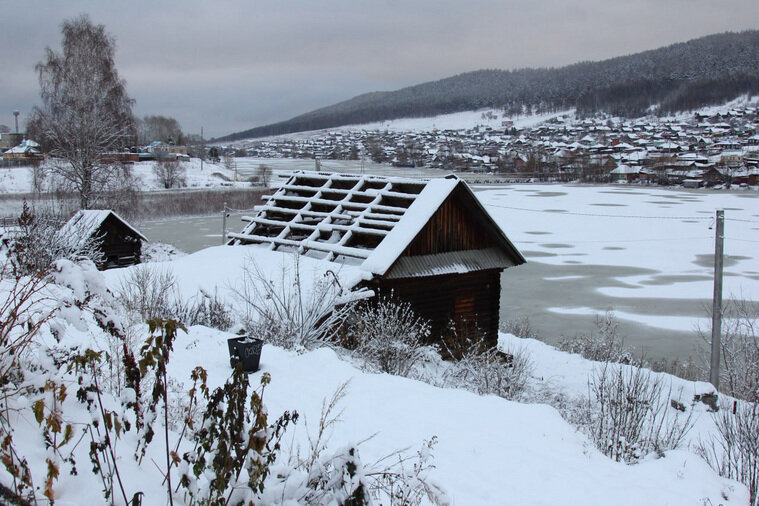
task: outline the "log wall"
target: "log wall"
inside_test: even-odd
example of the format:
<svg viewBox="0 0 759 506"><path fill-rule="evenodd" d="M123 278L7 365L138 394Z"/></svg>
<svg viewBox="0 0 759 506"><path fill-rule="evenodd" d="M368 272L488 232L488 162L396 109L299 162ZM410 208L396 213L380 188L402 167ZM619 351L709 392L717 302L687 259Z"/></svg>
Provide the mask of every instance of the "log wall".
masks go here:
<svg viewBox="0 0 759 506"><path fill-rule="evenodd" d="M381 295L392 295L411 304L414 310L421 316L431 322L431 342L437 342L451 320L465 320L475 323L480 332L484 334L488 345L495 346L497 342L500 302L500 269L468 273L426 277L397 279L384 279L374 280Z"/></svg>

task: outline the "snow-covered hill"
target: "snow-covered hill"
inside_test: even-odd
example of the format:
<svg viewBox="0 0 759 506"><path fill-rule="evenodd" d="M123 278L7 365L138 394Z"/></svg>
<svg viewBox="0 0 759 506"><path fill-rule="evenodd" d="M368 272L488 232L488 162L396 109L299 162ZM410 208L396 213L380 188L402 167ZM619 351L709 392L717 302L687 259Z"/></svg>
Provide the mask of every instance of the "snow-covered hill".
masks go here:
<svg viewBox="0 0 759 506"><path fill-rule="evenodd" d="M588 392L588 379L598 364L557 350L537 341L501 334L501 346L529 358L535 364L523 402L432 385L414 379L373 373L328 347L298 352L264 345L260 370L249 377L253 386L266 374L272 378L264 396L270 422L285 411L298 411L301 420L287 430L266 497L265 504L298 504L297 500L281 501L292 492L287 484L299 477L288 473L288 455L307 453L317 435L324 406L344 384L346 393L333 412L338 419L326 432L326 453L356 446L362 463L383 465L398 458L393 453L405 449L412 457L417 449L426 457L431 451L433 468L425 472L425 479L442 486L451 505L544 505L567 504L600 505L638 505L747 504L749 491L741 484L719 477L690 447L648 456L633 466L615 462L600 453L588 438L564 419L556 409L538 401L550 397L571 400ZM74 349L93 348L117 357L122 343L104 331L109 325L95 323L96 311L79 311L95 300L108 315L108 289L118 292L122 282L146 265L101 274L90 267L78 267L70 263L59 264L60 271L44 300L60 310L30 350L26 379L42 386L47 376L67 386L69 394L59 405L64 423L74 426L75 436L59 453L47 448L35 418L49 409L38 410L37 396L53 402L47 389L12 398L9 418L18 455L27 457L35 484L41 487L48 469L45 458L59 464L61 473L52 483L56 505L103 504L102 483L90 470L90 441L104 441L92 432L93 420L104 423L96 404L89 411L75 399L78 377L54 366L48 350L60 360ZM172 449L177 443L188 392L192 385L190 373L198 364L207 371L210 390L226 383L231 373L226 341L232 334L196 325L178 333L167 368L171 413L168 436ZM282 271L270 263L273 252L254 247L217 247L147 267L158 273L173 269L180 295L190 296L214 282L223 298L253 255L272 282L282 278ZM163 416L148 421L157 434L140 465L133 456L141 436L134 427L113 443L120 480L129 497L138 491L144 493L143 504L162 504L167 500L160 469L165 469ZM692 396L711 391L711 386L659 374L673 396L696 420L686 440L692 444L715 433L711 413ZM106 360L99 371L106 392L101 399L108 411L136 398L128 389L104 382L119 375L116 361ZM129 328L125 340L138 350L149 329L139 324ZM320 269L318 260L303 259L308 278ZM72 475L65 458L75 456L79 471ZM336 275L346 281L360 273L348 269ZM174 504L188 504L181 490L174 494ZM178 445L178 456L190 450L189 440ZM0 470L0 483L13 483L5 470ZM121 494L113 494L115 504L122 504ZM174 468L176 482L182 467ZM84 399L100 400L85 392ZM430 451L425 442L435 441ZM8 280L1 287L8 293Z"/></svg>

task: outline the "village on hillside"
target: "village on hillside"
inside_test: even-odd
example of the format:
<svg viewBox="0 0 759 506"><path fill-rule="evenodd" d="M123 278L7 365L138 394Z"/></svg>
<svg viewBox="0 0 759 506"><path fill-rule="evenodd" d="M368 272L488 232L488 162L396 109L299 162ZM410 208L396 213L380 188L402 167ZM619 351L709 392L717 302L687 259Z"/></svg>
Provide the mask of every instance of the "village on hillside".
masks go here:
<svg viewBox="0 0 759 506"><path fill-rule="evenodd" d="M518 129L512 119L503 119L498 126L493 126L496 115L489 111L481 115L486 124L466 129L425 130L367 129L359 126L251 141L243 141L221 148L225 152L265 158L367 159L406 168L429 167L450 171L490 174L516 181L549 181L640 182L665 185L681 184L694 187L725 185L756 185L759 174L759 108L746 105L711 113L698 112L682 117L624 119L601 116L576 120L571 113L554 116L536 125Z"/></svg>
<svg viewBox="0 0 759 506"><path fill-rule="evenodd" d="M218 145L179 145L170 140L156 140L143 146L134 145L125 153L109 153L113 162L130 163L168 158L182 161L194 156L218 161L221 156L356 161L357 173L363 160L392 165L402 169L427 168L453 172L479 174L484 182L493 179L499 182L617 182L664 185L681 185L692 188L709 187L756 186L759 182L759 109L753 101L745 105L715 110L706 109L677 117L648 117L629 119L604 116L577 119L572 112L550 116L546 120L518 128L518 121L503 118L499 124L497 115L491 111L482 113L482 124L470 128L418 129L347 127ZM3 153L3 166L37 165L44 161L39 144L21 133L0 134L0 149Z"/></svg>

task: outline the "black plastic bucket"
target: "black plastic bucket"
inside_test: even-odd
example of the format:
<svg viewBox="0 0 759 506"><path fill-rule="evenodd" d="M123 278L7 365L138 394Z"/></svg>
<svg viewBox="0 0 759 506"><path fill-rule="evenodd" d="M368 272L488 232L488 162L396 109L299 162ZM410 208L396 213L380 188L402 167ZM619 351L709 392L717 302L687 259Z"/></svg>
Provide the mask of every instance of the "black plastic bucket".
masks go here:
<svg viewBox="0 0 759 506"><path fill-rule="evenodd" d="M230 357L230 365L234 368L239 361L241 363L244 371L249 373L256 372L259 367L260 360L263 343L262 339L253 338L246 336L230 338L227 340Z"/></svg>

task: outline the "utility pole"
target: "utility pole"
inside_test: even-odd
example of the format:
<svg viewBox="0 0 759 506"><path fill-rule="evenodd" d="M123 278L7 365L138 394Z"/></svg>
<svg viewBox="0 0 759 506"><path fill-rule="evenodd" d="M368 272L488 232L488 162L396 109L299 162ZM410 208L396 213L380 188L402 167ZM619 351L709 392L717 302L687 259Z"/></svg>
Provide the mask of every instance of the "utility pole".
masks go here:
<svg viewBox="0 0 759 506"><path fill-rule="evenodd" d="M12 112L14 113L13 114L15 119L15 133L19 135L18 117L20 113L20 111L16 110Z"/></svg>
<svg viewBox="0 0 759 506"><path fill-rule="evenodd" d="M713 301L711 354L709 379L716 390L719 390L719 369L720 365L722 306L723 262L724 228L724 210L716 210L716 221L714 269L714 286Z"/></svg>
<svg viewBox="0 0 759 506"><path fill-rule="evenodd" d="M226 241L226 230L227 208L227 204L228 203L224 202L223 207L223 216L222 237L222 245L224 245Z"/></svg>
<svg viewBox="0 0 759 506"><path fill-rule="evenodd" d="M201 145L200 150L201 150L200 154L201 168L201 173L203 170L203 164L205 156L205 145L203 135L203 126L201 126Z"/></svg>

